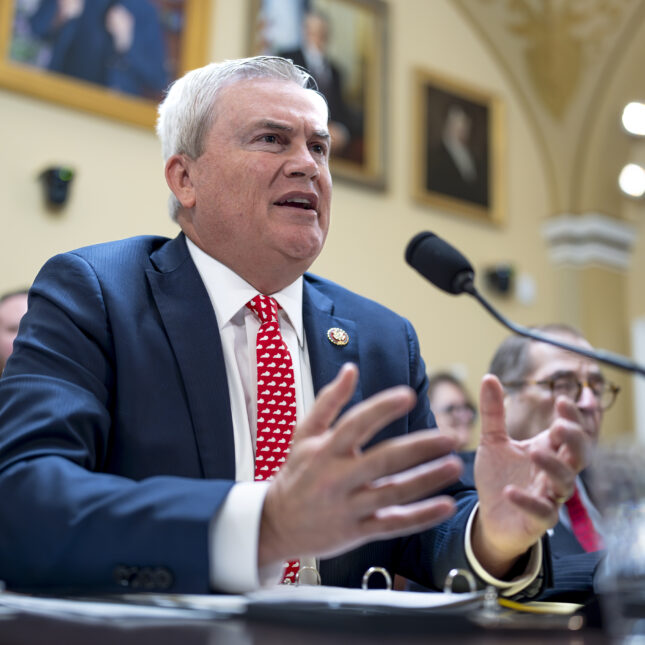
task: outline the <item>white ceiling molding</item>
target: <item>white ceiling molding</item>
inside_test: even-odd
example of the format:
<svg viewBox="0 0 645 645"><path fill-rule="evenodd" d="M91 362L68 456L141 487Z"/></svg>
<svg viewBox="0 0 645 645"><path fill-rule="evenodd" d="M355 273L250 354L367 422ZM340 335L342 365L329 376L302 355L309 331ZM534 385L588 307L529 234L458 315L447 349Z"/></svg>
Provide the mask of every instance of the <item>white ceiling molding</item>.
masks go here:
<svg viewBox="0 0 645 645"><path fill-rule="evenodd" d="M635 241L636 232L635 227L624 221L598 213L590 213L581 215L564 214L552 217L543 226L542 233L548 244L550 257L554 263L582 266L591 265L602 265L618 269L628 269L631 251Z"/></svg>

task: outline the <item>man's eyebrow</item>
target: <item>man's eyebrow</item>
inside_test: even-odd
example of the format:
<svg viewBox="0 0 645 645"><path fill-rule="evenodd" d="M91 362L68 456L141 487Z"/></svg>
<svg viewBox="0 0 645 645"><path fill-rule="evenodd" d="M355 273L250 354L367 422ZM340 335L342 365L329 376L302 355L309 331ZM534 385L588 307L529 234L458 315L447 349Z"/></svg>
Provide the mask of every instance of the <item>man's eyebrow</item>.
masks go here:
<svg viewBox="0 0 645 645"><path fill-rule="evenodd" d="M262 120L253 125L250 129L253 130L262 128L290 133L294 130L292 126L282 123L275 122L270 120ZM330 140L330 133L326 130L316 130L312 133L315 137Z"/></svg>
<svg viewBox="0 0 645 645"><path fill-rule="evenodd" d="M275 130L288 132L292 132L293 128L288 125L267 120L264 120L257 123L252 127L257 128L265 128Z"/></svg>
<svg viewBox="0 0 645 645"><path fill-rule="evenodd" d="M549 380L566 377L579 378L576 372L572 370L559 370L550 375L543 380ZM591 372L587 378L591 379L600 380L604 380L604 376L602 372Z"/></svg>
<svg viewBox="0 0 645 645"><path fill-rule="evenodd" d="M323 139L330 140L330 133L326 130L318 130L314 131L314 136L318 137Z"/></svg>
<svg viewBox="0 0 645 645"><path fill-rule="evenodd" d="M570 377L577 378L577 374L572 370L558 370L546 376L540 380L551 380L566 377Z"/></svg>

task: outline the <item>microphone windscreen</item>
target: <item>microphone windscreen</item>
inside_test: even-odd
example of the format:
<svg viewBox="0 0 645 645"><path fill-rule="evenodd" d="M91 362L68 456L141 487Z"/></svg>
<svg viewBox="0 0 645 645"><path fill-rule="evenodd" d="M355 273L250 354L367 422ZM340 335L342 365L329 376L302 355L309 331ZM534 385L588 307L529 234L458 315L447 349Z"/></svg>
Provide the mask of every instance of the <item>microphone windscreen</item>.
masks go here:
<svg viewBox="0 0 645 645"><path fill-rule="evenodd" d="M463 292L464 279L465 275L472 279L474 271L469 261L456 249L433 233L429 232L420 232L410 240L406 249L405 256L406 262L414 268L437 287L452 294L458 294Z"/></svg>

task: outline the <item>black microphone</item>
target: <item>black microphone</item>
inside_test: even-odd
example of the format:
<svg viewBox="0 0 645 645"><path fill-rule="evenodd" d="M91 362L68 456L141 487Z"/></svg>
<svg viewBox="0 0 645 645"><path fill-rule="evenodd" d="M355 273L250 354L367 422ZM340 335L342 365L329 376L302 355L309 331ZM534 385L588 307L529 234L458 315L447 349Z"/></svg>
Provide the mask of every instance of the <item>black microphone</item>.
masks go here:
<svg viewBox="0 0 645 645"><path fill-rule="evenodd" d="M620 355L603 350L592 350L572 345L511 322L499 313L477 290L474 284L474 269L468 260L455 248L431 232L421 232L414 236L408 244L405 254L406 262L437 287L453 295L467 293L475 298L498 321L516 334L553 345L608 365L645 376L645 367L638 364Z"/></svg>

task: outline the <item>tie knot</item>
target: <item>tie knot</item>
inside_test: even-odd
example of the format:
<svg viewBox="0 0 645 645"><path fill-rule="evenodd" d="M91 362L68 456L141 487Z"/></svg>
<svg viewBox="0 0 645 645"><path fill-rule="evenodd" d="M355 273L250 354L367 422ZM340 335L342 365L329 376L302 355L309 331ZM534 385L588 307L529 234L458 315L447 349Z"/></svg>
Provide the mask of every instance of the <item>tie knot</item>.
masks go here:
<svg viewBox="0 0 645 645"><path fill-rule="evenodd" d="M262 294L258 294L246 304L247 307L254 312L262 324L269 322L279 322L277 317L279 305L275 299L269 296Z"/></svg>

